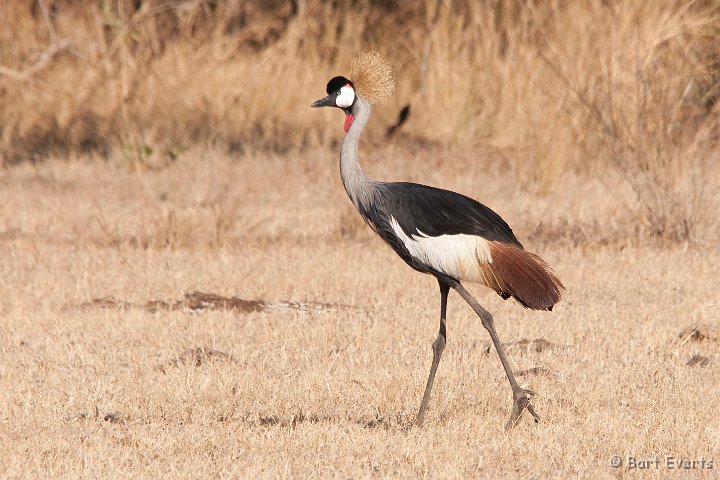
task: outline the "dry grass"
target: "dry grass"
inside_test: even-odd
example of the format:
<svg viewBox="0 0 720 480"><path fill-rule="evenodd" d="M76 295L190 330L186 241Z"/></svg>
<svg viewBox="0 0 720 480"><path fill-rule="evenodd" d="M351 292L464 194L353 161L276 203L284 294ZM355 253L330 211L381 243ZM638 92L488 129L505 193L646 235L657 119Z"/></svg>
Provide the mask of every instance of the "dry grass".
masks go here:
<svg viewBox="0 0 720 480"><path fill-rule="evenodd" d="M9 0L0 3L0 61L0 292L0 477L301 477L666 478L678 473L664 468L641 471L609 467L609 457L720 459L720 424L715 405L719 370L717 267L720 262L719 115L720 4L716 1L516 1L336 2L154 1ZM486 291L472 290L493 314L521 383L539 392L533 403L544 420L537 426L525 418L510 434L501 430L509 414L510 390L488 338L469 308L451 295L448 342L424 428L410 429L428 372L438 316L437 288L432 278L412 272L364 226L344 194L336 173L340 114L309 110L330 76L347 72L353 54L373 47L393 62L397 94L375 112L362 149L367 173L378 179L416 181L457 190L487 203L507 219L525 245L549 261L569 290L554 312L529 312ZM384 131L407 102L411 104L410 120L387 142ZM717 478L718 464L711 470L679 472L689 478Z"/></svg>
<svg viewBox="0 0 720 480"><path fill-rule="evenodd" d="M397 141L406 143L437 144L463 149L491 149L504 157L520 182L540 191L558 189L558 178L571 171L593 176L604 176L609 168L619 168L634 194L630 209L651 236L682 241L701 239L705 234L702 216L710 186L704 179L707 165L717 163L720 129L717 100L720 89L720 4L716 1L538 1L500 0L409 3L340 1L335 6L321 1L223 2L12 0L0 5L0 20L13 27L0 30L0 42L8 46L0 51L0 162L39 160L54 152L99 152L105 156L121 153L131 166L155 168L172 162L179 154L197 144L213 144L237 152L261 148L278 153L331 145L324 121L309 121L304 107L323 93L322 86L331 75L348 72L350 59L359 51L374 47L387 55L394 66L399 88L390 105L379 114L379 121L388 126L403 105L411 103L411 114Z"/></svg>
<svg viewBox="0 0 720 480"><path fill-rule="evenodd" d="M231 157L219 150L192 149L162 171L130 170L120 155L105 162L77 159L16 166L0 177L0 244L2 249L0 333L0 469L4 477L302 477L665 478L676 473L663 468L642 472L609 468L610 456L720 458L720 424L716 411L720 348L714 328L720 315L716 289L717 246L646 244L628 239L634 225L620 196L632 193L627 185L612 197L599 181L564 179L556 192L544 195L520 190L500 169L472 164L462 173L435 168L440 152L389 150L383 158L365 161L368 172L377 178L406 178L456 189L493 205L512 225L522 240L554 265L569 290L554 312L529 312L484 290L472 289L495 316L499 331L522 383L539 392L534 403L543 420L538 426L526 419L509 434L502 429L509 414L510 390L488 338L470 309L451 295L448 344L424 428L408 430L422 394L437 326L438 292L432 278L412 272L360 223L339 185L335 152L317 150L304 155L251 154ZM289 301L323 307L239 309L222 299L233 297L276 305ZM684 472L683 478L717 478L717 462L713 470ZM213 292L200 310L188 292ZM82 304L104 298L105 304Z"/></svg>

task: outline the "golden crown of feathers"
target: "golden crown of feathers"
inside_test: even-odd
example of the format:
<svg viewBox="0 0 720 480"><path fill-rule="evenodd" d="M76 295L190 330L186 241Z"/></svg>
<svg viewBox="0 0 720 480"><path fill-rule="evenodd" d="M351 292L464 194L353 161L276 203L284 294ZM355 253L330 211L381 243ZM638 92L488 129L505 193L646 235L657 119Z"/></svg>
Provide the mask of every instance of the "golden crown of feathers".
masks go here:
<svg viewBox="0 0 720 480"><path fill-rule="evenodd" d="M350 71L350 77L356 92L362 96L372 104L381 103L394 94L395 87L395 83L390 65L379 52L372 50L371 51L360 53L352 60Z"/></svg>

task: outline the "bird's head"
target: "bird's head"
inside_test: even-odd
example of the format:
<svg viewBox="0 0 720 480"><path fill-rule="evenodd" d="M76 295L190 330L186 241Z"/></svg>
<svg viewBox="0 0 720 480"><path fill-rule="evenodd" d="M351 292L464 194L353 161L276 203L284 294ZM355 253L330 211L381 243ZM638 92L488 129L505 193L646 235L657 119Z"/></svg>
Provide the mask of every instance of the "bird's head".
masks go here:
<svg viewBox="0 0 720 480"><path fill-rule="evenodd" d="M340 76L336 76L329 81L326 88L327 96L313 103L310 107L336 107L342 109L346 115L344 127L345 133L349 130L354 118L351 110L356 98L355 90L352 82L347 78Z"/></svg>
<svg viewBox="0 0 720 480"><path fill-rule="evenodd" d="M350 68L352 81L342 76L336 76L329 81L326 89L328 96L313 103L310 107L336 107L342 109L346 115L344 127L345 132L349 131L354 119L353 108L359 95L372 105L381 102L393 95L395 86L391 68L387 61L376 50L358 54L353 60Z"/></svg>

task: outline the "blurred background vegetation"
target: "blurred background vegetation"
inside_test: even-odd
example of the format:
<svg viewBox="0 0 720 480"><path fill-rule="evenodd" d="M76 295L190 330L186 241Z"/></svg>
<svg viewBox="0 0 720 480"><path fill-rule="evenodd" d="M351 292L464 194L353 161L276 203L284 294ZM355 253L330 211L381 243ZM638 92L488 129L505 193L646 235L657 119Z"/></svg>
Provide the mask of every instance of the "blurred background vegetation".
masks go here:
<svg viewBox="0 0 720 480"><path fill-rule="evenodd" d="M139 164L169 162L193 145L210 145L238 155L248 151L296 152L334 145L342 119L308 109L311 102L324 95L325 82L333 75L346 73L353 54L371 48L382 51L394 66L398 87L396 97L376 110L376 127L369 130L369 150L390 142L401 146L491 152L515 171L520 180L539 192L552 190L563 172L599 176L618 171L637 196L636 211L656 237L691 239L698 214L705 206L718 161L720 74L720 0L424 0L279 0L257 1L229 0L5 0L0 5L0 161L5 165L41 161L50 156L122 157ZM411 114L391 139L385 138L385 130L408 104Z"/></svg>

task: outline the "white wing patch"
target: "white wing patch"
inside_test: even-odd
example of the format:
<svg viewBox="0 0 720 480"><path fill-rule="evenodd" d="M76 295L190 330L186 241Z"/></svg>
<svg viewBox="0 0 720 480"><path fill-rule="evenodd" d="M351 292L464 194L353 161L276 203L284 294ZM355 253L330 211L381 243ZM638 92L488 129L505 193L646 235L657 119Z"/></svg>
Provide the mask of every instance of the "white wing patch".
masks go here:
<svg viewBox="0 0 720 480"><path fill-rule="evenodd" d="M418 230L418 235L407 236L395 218L391 217L390 222L392 229L408 250L414 257L439 271L461 280L476 282L482 282L484 278L480 268L481 264L493 263L488 241L478 236L464 234L450 235L442 235L435 237L431 237Z"/></svg>
<svg viewBox="0 0 720 480"><path fill-rule="evenodd" d="M336 98L336 106L343 108L347 108L352 105L355 98L355 93L353 88L347 85L340 88L340 94Z"/></svg>

